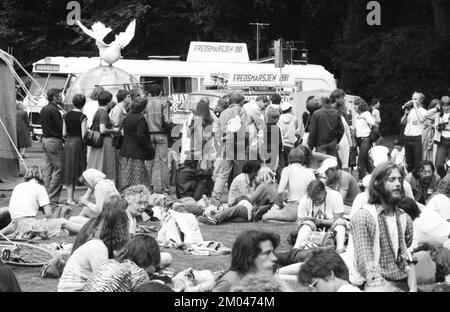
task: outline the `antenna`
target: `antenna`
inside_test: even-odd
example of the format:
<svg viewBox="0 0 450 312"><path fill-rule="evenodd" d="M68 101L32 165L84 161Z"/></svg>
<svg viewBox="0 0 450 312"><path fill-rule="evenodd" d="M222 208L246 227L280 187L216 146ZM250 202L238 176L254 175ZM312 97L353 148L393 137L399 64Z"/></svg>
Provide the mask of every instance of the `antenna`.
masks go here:
<svg viewBox="0 0 450 312"><path fill-rule="evenodd" d="M257 32L256 38L257 40L256 50L257 60L259 60L259 49L260 31L260 27L270 26L270 24L266 23L249 23L249 25L256 26Z"/></svg>

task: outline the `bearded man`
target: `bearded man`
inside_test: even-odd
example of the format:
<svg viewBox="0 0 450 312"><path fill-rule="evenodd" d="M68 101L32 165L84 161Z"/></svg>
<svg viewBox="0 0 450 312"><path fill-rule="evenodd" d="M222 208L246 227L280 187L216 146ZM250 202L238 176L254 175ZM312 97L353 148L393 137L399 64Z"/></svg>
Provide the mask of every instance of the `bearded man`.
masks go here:
<svg viewBox="0 0 450 312"><path fill-rule="evenodd" d="M431 161L427 160L423 160L420 164L418 169L408 174L405 179L411 184L412 189L414 196L415 201L425 205L430 197L436 190L438 184L440 180L439 176L436 174L434 165Z"/></svg>
<svg viewBox="0 0 450 312"><path fill-rule="evenodd" d="M386 285L392 290L399 288L403 290L417 291L414 263L411 255L408 250L412 243L413 237L413 224L411 218L402 210L397 207L404 195L403 182L403 174L399 167L392 162L386 162L379 165L373 173L369 186L369 202L353 216L350 223L350 238L346 254L342 256L350 270L350 280L354 285L364 286L368 290L386 289Z"/></svg>

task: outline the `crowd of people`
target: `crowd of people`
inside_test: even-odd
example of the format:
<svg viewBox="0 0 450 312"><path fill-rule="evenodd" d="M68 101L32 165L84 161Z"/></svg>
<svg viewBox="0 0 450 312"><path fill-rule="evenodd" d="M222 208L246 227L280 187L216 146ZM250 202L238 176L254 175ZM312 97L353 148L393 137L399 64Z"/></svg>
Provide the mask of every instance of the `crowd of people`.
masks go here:
<svg viewBox="0 0 450 312"><path fill-rule="evenodd" d="M161 87L154 84L148 97L138 90L120 90L116 96L118 103L112 103L112 94L104 90L94 89L89 109L83 110L87 100L80 94L73 97L74 110L64 114L60 113L61 97L59 90L51 89L48 93L49 104L42 110L43 146L46 164L43 173L37 166L27 170L24 183L15 186L8 209L12 222L0 231L4 235L24 236L37 227L52 231L66 230L77 235L74 245L60 278L57 291L157 291L161 285L158 273L172 263L171 254L161 252L157 241L139 227L140 219L146 210L152 193L170 195L170 164L177 167L174 179L178 198L192 197L194 201L207 200L197 216L199 222L212 226L233 222L279 222L296 224L298 229L287 237L292 247L287 253L276 250L283 238L277 233L251 230L239 234L233 244L229 269L216 277L209 291L378 291L418 291L421 284L450 282L450 177L447 173L450 163L450 97L433 100L428 110L423 108L424 95L417 91L403 107L402 132L390 151L380 139L380 100L373 99L370 106L360 97L354 103L354 116L345 102L345 93L341 90L308 98L305 112L300 121L294 114L292 104L283 102L279 95L261 96L247 104L241 92L233 91L211 108L209 98L202 98L183 128L179 159L169 161L176 145L169 149L173 131L166 113L171 104L161 96ZM60 205L59 198L64 184L67 188L69 204L83 205L79 215L70 217L70 208ZM102 139L102 145L86 147L86 133L90 131L98 132ZM77 201L74 197L74 188L80 184L87 186L86 194ZM45 219L37 218L39 210L43 211ZM165 290L170 291L171 283L166 281ZM94 193L95 203L89 200Z"/></svg>

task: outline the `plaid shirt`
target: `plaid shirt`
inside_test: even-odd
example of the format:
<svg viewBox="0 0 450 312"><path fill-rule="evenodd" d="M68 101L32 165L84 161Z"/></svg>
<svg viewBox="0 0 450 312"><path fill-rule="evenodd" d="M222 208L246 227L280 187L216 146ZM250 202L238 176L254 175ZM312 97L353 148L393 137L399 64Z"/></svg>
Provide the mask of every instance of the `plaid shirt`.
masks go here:
<svg viewBox="0 0 450 312"><path fill-rule="evenodd" d="M395 209L399 241L399 247L397 259L396 260L385 217L385 212L380 205L376 205L378 216L380 247L380 258L378 264L374 258L374 244L376 229L375 221L369 211L365 209L360 209L351 220L350 227L350 231L353 238L357 265L357 268L361 275L365 277L368 285L373 285L379 283L384 279L388 281L399 281L407 278L406 268L408 264L406 259L410 259L409 253L404 247L402 242L403 238L403 232L400 220L400 215L405 214L401 209ZM405 240L407 247L411 246L413 237L413 224L409 215L406 215L406 221Z"/></svg>

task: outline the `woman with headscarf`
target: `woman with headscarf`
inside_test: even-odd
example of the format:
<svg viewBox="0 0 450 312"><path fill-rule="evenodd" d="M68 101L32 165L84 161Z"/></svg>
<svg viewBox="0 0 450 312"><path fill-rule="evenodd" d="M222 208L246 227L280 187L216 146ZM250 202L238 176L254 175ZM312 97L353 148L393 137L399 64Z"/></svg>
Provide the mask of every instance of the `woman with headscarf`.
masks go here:
<svg viewBox="0 0 450 312"><path fill-rule="evenodd" d="M89 199L83 198L80 201L84 206L82 210L79 215L69 219L72 221L83 224L87 222L90 218L97 217L102 211L105 200L114 195L120 195L115 186L113 180L106 179L106 175L99 171L95 169L90 168L83 172L82 176L80 178L80 183L85 184L88 188L90 194L94 193L95 199L95 204L89 201Z"/></svg>
<svg viewBox="0 0 450 312"><path fill-rule="evenodd" d="M16 125L17 125L16 129L17 135L17 146L19 150L22 157L25 157L26 148L31 146L30 134L29 129L30 124L27 111L26 113L21 102L17 102L17 110L16 115L17 121Z"/></svg>

